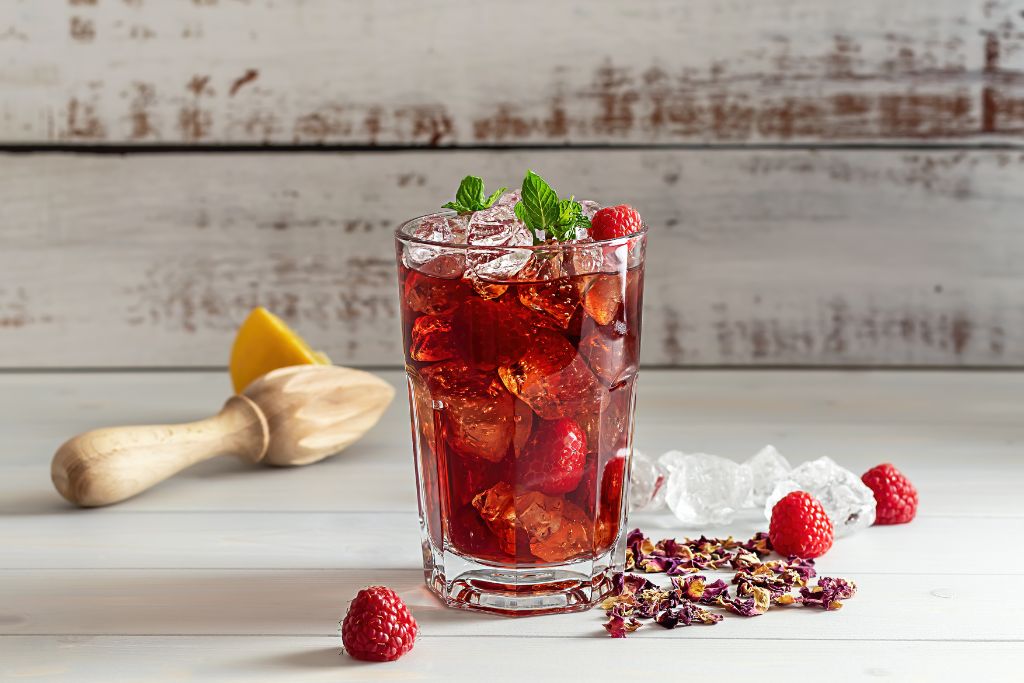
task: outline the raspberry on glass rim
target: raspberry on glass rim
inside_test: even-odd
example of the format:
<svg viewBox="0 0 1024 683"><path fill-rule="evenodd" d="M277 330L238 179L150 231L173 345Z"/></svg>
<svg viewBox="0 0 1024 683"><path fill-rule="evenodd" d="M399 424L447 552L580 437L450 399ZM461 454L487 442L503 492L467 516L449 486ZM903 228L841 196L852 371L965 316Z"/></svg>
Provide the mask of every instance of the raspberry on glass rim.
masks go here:
<svg viewBox="0 0 1024 683"><path fill-rule="evenodd" d="M624 237L640 232L643 225L640 215L633 207L626 205L611 206L598 210L591 220L590 234L594 239L601 240L614 239Z"/></svg>

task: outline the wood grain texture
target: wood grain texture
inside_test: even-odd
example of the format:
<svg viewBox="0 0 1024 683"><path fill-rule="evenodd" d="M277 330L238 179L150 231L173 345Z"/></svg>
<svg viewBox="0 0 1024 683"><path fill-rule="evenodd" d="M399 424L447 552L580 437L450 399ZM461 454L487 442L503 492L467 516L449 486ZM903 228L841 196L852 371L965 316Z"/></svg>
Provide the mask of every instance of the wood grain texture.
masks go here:
<svg viewBox="0 0 1024 683"><path fill-rule="evenodd" d="M756 661L759 681L791 680L795 660L807 671L827 671L834 680L967 678L1013 681L1023 663L1024 626L1007 604L1007 591L1020 582L1022 550L1009 543L981 568L951 574L943 563L960 538L1012 539L1024 513L1018 497L1004 495L1022 479L1024 432L1020 419L1024 372L648 371L642 377L637 440L655 452L664 447L694 448L741 457L770 439L795 461L827 453L857 471L883 457L896 461L919 486L921 514L912 524L873 528L839 541L816 565L821 573L850 577L860 590L839 612L777 608L757 619L728 618L716 627L668 631L649 625L620 645L607 642L598 612L512 620L442 608L422 585L404 407L394 405L364 441L320 465L288 470L254 470L274 488L262 490L263 510L251 504L252 489L239 470L208 471L115 508L84 511L60 505L55 493L34 487L33 478L45 483L49 450L75 424L200 414L217 403L228 378L222 372L0 373L0 411L8 420L0 452L0 679L100 681L140 680L473 680L499 660L493 680L563 681L572 676L592 679L663 676L667 663L692 650L708 661ZM338 654L336 624L356 589L381 582L399 591L416 615L422 631L414 651L395 664L370 668ZM328 483L337 512L286 514L286 510L306 510L309 497L329 500L327 489L311 490L314 480ZM637 515L632 520L653 535L680 536L685 529ZM204 479L220 491L220 507L209 506L213 489L196 495L194 485ZM763 522L741 519L721 530L742 535ZM400 468L406 477L373 475L372 465ZM397 385L399 372L387 372L386 378Z"/></svg>
<svg viewBox="0 0 1024 683"><path fill-rule="evenodd" d="M467 664L487 670L487 680L494 682L650 679L664 676L665 663L688 644L643 639L643 633L633 636L621 656L609 656L611 646L602 639L576 639L569 646L546 639L435 637L425 634L412 653L389 665L360 663L341 654L337 636L293 637L258 636L238 637L51 636L9 636L0 638L0 676L12 680L105 683L126 680L151 681L190 679L212 682L286 680L296 683L381 680L473 681L481 674L467 670ZM877 641L832 642L810 648L805 640L743 641L743 661L756 661L759 681L792 681L794 660L806 671L828 671L829 681L842 682L889 677L893 680L1012 680L1024 665L1024 652L1018 642L994 643L905 642L882 648ZM701 659L717 662L733 661L738 655L735 640L704 640L699 644Z"/></svg>
<svg viewBox="0 0 1024 683"><path fill-rule="evenodd" d="M158 2L151 0L51 3L11 0L0 11L0 140L11 142L112 143L296 143L440 145L544 143L597 143L985 140L1019 140L1024 128L1024 21L1020 0L931 0L926 3L894 3L889 0L738 0L730 2L523 0L512 9L496 3L334 0Z"/></svg>
<svg viewBox="0 0 1024 683"><path fill-rule="evenodd" d="M852 365L1021 365L1024 361L1024 234L1022 230L1024 153L1006 151L577 150L573 151L475 151L315 154L210 154L102 156L48 155L0 156L0 367L221 365L225 362L235 328L253 305L262 304L279 314L342 365L402 363L391 230L400 220L428 211L447 199L467 169L481 174L492 184L516 185L525 167L537 169L563 190L612 202L627 200L639 207L652 229L645 300L644 363L675 365L746 364Z"/></svg>
<svg viewBox="0 0 1024 683"><path fill-rule="evenodd" d="M3 612L0 633L34 635L263 635L317 636L332 632L350 599L363 587L377 584L392 587L412 609L421 628L437 636L509 636L570 639L605 637L599 611L545 616L542 620L489 617L445 607L424 587L422 567L400 569L248 570L244 569L8 570L0 571L0 595ZM870 600L851 599L840 612L813 611L805 608L775 609L756 621L733 618L709 628L693 628L681 633L649 626L643 637L677 642L680 637L696 640L743 639L784 635L789 639L809 641L901 639L907 637L907 624L913 624L915 640L1003 640L1024 642L1024 624L1004 609L1006 597L985 581L964 581L945 573L928 574L919 570L884 574L846 574ZM1019 575L985 574L990 581L1005 584L1017 582ZM817 565L827 576L835 567L823 561ZM877 610L885 605L886 619L879 619ZM381 553L396 547L382 542ZM719 579L730 572L708 572Z"/></svg>
<svg viewBox="0 0 1024 683"><path fill-rule="evenodd" d="M402 512L307 512L299 514L254 511L221 513L190 511L147 513L137 510L115 514L81 514L67 508L42 515L12 515L0 533L5 553L0 567L28 571L40 568L76 567L99 571L155 570L160 569L293 571L343 567L350 569L408 569L423 559L414 496ZM913 534L882 527L842 539L829 553L824 565L833 574L860 576L914 571L913 558L930 556L952 538L971 538L982 526L993 539L1012 538L1024 523L1024 511L1018 503L1015 517L994 515L1000 504L984 506L985 492L971 491L964 497L985 514L982 518L935 514L942 506L943 488L927 479L918 485L927 503L914 523ZM630 527L640 527L652 535L729 536L746 539L765 529L767 522L759 511L741 514L733 523L685 530L670 515L632 514ZM397 478L390 484L365 478L363 468L353 463L337 472L321 473L337 492L347 479L366 487L376 483L380 492L395 489L412 492L415 486L408 476ZM1024 547L1010 543L1000 553L999 574L1024 576ZM879 558L891 558L898 540L900 557L880 565ZM287 490L305 490L294 479ZM381 538L389 539L387 552L381 552ZM179 497L186 498L189 490L180 488ZM231 485L221 485L222 492L230 491ZM405 461L406 475L412 462Z"/></svg>
<svg viewBox="0 0 1024 683"><path fill-rule="evenodd" d="M711 452L742 461L771 441L793 463L827 455L860 473L884 460L894 460L928 495L922 498L921 514L936 517L1022 517L1019 484L1024 478L1024 372L935 371L893 372L726 370L642 370L639 384L635 444L652 456L672 449ZM378 525L393 530L416 509L403 371L379 372L400 393L373 430L343 453L310 467L267 469L232 460L206 463L185 471L181 476L118 506L68 516L73 509L53 490L46 464L66 437L99 425L187 421L216 410L229 383L226 372L168 372L0 373L0 414L6 416L0 450L3 471L0 480L0 548L15 545L15 528L5 522L26 522L20 534L37 533L40 551L60 542L41 531L47 520L65 519L76 537L93 536L81 545L85 553L110 547L104 534L125 540L141 527L112 517L141 514L165 533L148 541L172 548L211 513L221 520L208 529L215 535L245 522L236 513L260 512L272 526L276 515L295 515L306 520L293 522L315 537L337 518L320 513L380 514ZM365 530L357 523L349 536L355 546ZM295 561L308 551L296 547ZM282 495L294 489L303 495Z"/></svg>

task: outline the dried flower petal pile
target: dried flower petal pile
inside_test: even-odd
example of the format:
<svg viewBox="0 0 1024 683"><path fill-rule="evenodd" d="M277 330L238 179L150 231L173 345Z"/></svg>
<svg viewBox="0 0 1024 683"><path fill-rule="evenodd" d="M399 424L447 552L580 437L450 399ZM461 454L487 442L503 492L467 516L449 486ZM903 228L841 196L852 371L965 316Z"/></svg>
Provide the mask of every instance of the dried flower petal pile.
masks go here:
<svg viewBox="0 0 1024 683"><path fill-rule="evenodd" d="M614 579L614 592L600 604L608 618L604 626L612 637L621 638L641 627L641 620L652 620L664 628L695 625L713 625L724 619L722 614L708 608L717 608L746 617L763 615L772 605L801 605L835 611L842 607L842 601L853 597L856 591L855 583L840 578L820 577L812 587L808 582L817 576L813 560L791 557L784 560L762 560L773 552L767 534L759 533L744 543L731 538L665 539L654 543L637 529L629 533L625 567L630 572L663 573L671 577L669 587L659 586L639 573L618 574ZM720 579L711 582L697 572L727 568L736 570L731 582L735 587L735 594L730 593L730 585Z"/></svg>

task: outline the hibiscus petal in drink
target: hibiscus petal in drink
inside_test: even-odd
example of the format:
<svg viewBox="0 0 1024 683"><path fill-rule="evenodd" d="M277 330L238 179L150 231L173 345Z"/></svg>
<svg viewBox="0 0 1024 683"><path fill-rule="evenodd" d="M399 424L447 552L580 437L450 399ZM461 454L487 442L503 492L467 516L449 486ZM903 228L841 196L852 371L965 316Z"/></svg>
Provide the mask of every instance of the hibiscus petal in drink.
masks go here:
<svg viewBox="0 0 1024 683"><path fill-rule="evenodd" d="M405 302L410 309L418 313L436 315L453 311L464 300L468 293L465 285L461 279L447 279L428 277L416 272L410 272L405 280L404 293Z"/></svg>
<svg viewBox="0 0 1024 683"><path fill-rule="evenodd" d="M586 360L592 371L608 386L614 386L636 375L638 368L638 346L636 337L628 333L628 328L624 323L617 321L610 325L590 328L580 342L580 353Z"/></svg>
<svg viewBox="0 0 1024 683"><path fill-rule="evenodd" d="M505 386L527 404L542 418L552 420L561 417L571 417L580 412L599 410L604 394L600 382L574 348L561 334L545 329L537 329L531 336L530 342L521 356L515 362L498 367L498 373Z"/></svg>
<svg viewBox="0 0 1024 683"><path fill-rule="evenodd" d="M515 430L514 409L514 398L492 373L482 372L460 360L451 360L427 367L421 371L427 383L435 407L441 414L441 423L447 443L458 453L496 462L502 460L510 451Z"/></svg>
<svg viewBox="0 0 1024 683"><path fill-rule="evenodd" d="M586 280L585 288L581 298L582 305L587 314L600 326L608 325L621 316L618 315L622 308L625 292L623 278L616 274L600 274Z"/></svg>
<svg viewBox="0 0 1024 683"><path fill-rule="evenodd" d="M411 334L410 357L414 360L424 362L431 362L449 359L455 357L454 343L452 337L452 322L449 316L441 316L425 315L420 317L415 321Z"/></svg>

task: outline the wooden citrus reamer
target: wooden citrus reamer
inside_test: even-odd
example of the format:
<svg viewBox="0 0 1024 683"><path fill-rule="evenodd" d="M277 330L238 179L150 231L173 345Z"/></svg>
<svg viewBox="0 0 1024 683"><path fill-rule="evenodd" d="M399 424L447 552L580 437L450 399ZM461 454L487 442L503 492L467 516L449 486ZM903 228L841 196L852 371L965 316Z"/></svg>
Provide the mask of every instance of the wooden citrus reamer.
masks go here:
<svg viewBox="0 0 1024 683"><path fill-rule="evenodd" d="M343 367L320 365L303 365L277 369L252 382L241 394L229 398L221 411L213 417L186 424L114 427L99 429L73 437L58 449L51 464L51 477L59 493L70 502L87 507L107 505L130 498L194 464L224 454L240 456L253 462L279 466L307 465L339 452L357 440L377 422L395 394L391 386L372 374Z"/></svg>

